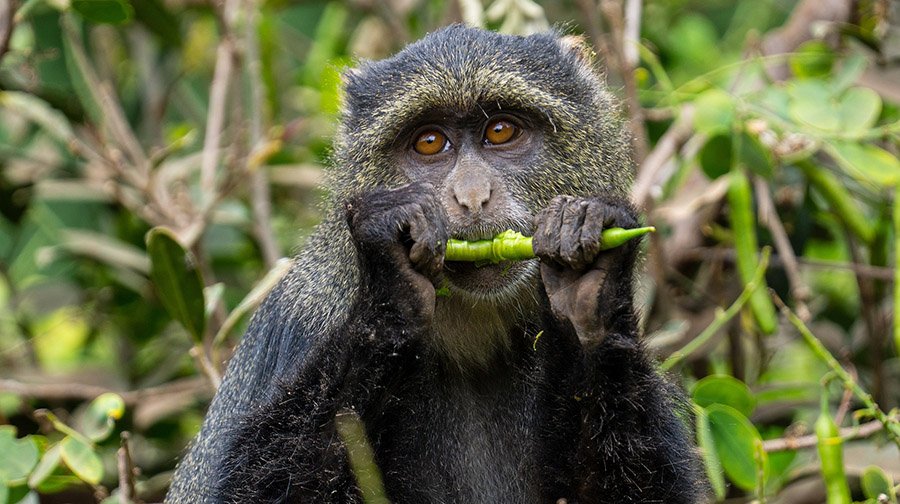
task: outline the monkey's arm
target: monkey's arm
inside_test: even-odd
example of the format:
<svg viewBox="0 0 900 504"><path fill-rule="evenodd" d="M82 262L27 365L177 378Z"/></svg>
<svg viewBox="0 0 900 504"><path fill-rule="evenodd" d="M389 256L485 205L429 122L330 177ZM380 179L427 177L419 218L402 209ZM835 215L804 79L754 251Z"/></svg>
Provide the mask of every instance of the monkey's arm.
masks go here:
<svg viewBox="0 0 900 504"><path fill-rule="evenodd" d="M638 323L633 304L634 268L638 245L632 241L618 248L601 252L592 244L603 229L613 226L631 228L637 225L636 213L627 203L601 199L580 199L559 196L536 218L535 251L541 259L541 274L556 324L554 330L563 332L561 341L577 339L580 343L580 369L576 370L573 388L580 417L573 467L574 483L572 490L577 503L624 503L635 502L695 503L699 497L694 454L685 427L676 415L678 394L657 373L638 340Z"/></svg>
<svg viewBox="0 0 900 504"><path fill-rule="evenodd" d="M423 335L430 329L435 294L433 284L422 274L440 266L440 246L446 239L445 225L429 186L415 185L393 190L375 190L347 203L347 222L359 265L359 283L354 303L340 324L319 324L331 329L317 336L311 352L299 363L293 375L280 382L274 396L245 415L230 441L220 478L216 502L279 502L302 499L312 502L357 502L357 488L347 465L345 450L335 431L334 414L343 409L353 409L365 420L376 415L394 384L407 384L420 374Z"/></svg>
<svg viewBox="0 0 900 504"><path fill-rule="evenodd" d="M399 380L414 377L420 351L420 336L405 316L391 309L391 305L372 305L361 301L356 303L346 323L324 338L328 345L318 345L307 358L295 378L281 386L271 401L260 406L243 418L231 442L221 474L218 502L255 503L307 501L314 502L356 502L358 498L355 481L348 468L344 446L335 431L334 415L342 409L353 409L364 419L377 413L386 391Z"/></svg>

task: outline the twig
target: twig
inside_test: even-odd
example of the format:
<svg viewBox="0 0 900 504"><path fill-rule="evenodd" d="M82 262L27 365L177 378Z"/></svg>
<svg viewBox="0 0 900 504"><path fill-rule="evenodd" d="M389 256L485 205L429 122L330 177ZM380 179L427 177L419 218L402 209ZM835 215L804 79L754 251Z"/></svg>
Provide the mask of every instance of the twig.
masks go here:
<svg viewBox="0 0 900 504"><path fill-rule="evenodd" d="M130 434L126 431L121 433L120 447L117 452L117 465L119 481L118 494L120 504L139 504L135 489L135 469L131 455L129 445Z"/></svg>
<svg viewBox="0 0 900 504"><path fill-rule="evenodd" d="M4 55L6 54L14 27L13 14L14 16L13 0L0 0L0 61L2 61Z"/></svg>
<svg viewBox="0 0 900 504"><path fill-rule="evenodd" d="M585 19L586 29L594 45L595 50L606 64L611 64L612 57L609 53L608 45L606 39L600 27L601 23L598 15L596 3L592 0L576 0L577 5Z"/></svg>
<svg viewBox="0 0 900 504"><path fill-rule="evenodd" d="M615 66L623 81L629 115L629 125L632 135L633 157L636 163L642 163L649 150L649 145L644 128L644 120L634 73L634 66L630 65L625 56L625 24L621 3L615 0L601 0L600 5L601 12L607 20L612 31L611 39Z"/></svg>
<svg viewBox="0 0 900 504"><path fill-rule="evenodd" d="M258 37L258 26L259 9L250 7L248 11L246 34L246 53L245 64L250 90L249 114L250 120L250 153L255 152L263 140L263 121L264 105ZM259 245L264 263L270 270L281 255L278 249L271 223L271 197L268 176L261 167L251 168L250 177L250 194L253 219L253 231Z"/></svg>
<svg viewBox="0 0 900 504"><path fill-rule="evenodd" d="M171 382L155 387L151 387L129 391L117 391L106 387L67 382L63 383L48 383L44 384L26 383L10 379L0 379L0 392L9 393L25 397L47 400L67 400L76 399L91 400L104 393L113 392L121 396L127 405L133 405L151 397L164 396L172 394L182 394L186 392L193 392L197 393L209 390L206 379L199 376Z"/></svg>
<svg viewBox="0 0 900 504"><path fill-rule="evenodd" d="M632 69L638 66L639 60L639 53L638 46L640 42L640 29L642 13L642 0L627 0L625 4L623 42L623 58L626 65Z"/></svg>
<svg viewBox="0 0 900 504"><path fill-rule="evenodd" d="M218 389L221 383L221 376L218 370L211 360L204 347L201 343L191 348L189 353L195 361L198 367L204 374L213 388Z"/></svg>
<svg viewBox="0 0 900 504"><path fill-rule="evenodd" d="M884 339L886 331L878 314L878 307L879 303L875 283L872 278L861 275L855 273L860 299L860 311L869 342L871 363L873 368L873 394L877 402L884 401L884 360L883 355ZM855 236L845 226L845 235L853 264L858 265L865 264Z"/></svg>
<svg viewBox="0 0 900 504"><path fill-rule="evenodd" d="M810 259L797 259L800 266L833 270L840 269L851 271L859 275L890 282L894 280L894 270L890 268L861 264L856 264L837 261ZM715 247L696 247L681 253L679 257L685 260L707 261L713 259L730 262L735 260L734 250ZM771 265L775 267L783 267L781 257L773 256Z"/></svg>
<svg viewBox="0 0 900 504"><path fill-rule="evenodd" d="M783 225L777 214L767 183L759 176L753 176L758 206L758 217L771 231L776 251L786 274L791 287L791 292L796 303L798 314L802 320L809 321L811 316L807 303L810 296L810 291L800 275L798 262L795 254Z"/></svg>
<svg viewBox="0 0 900 504"><path fill-rule="evenodd" d="M777 296L772 296L779 306L782 313L800 333L807 345L820 360L824 362L843 383L846 388L850 389L853 393L866 407L867 413L873 417L883 425L889 438L900 447L900 422L886 415L875 402L870 394L863 390L860 386L816 337L812 333L800 318Z"/></svg>
<svg viewBox="0 0 900 504"><path fill-rule="evenodd" d="M719 308L712 323L697 336L679 350L672 353L660 366L663 371L668 370L698 349L714 336L727 322L737 315L753 294L761 285L769 260L771 250L767 247L762 250L762 257L751 281L745 287L737 299L728 309L723 311Z"/></svg>
<svg viewBox="0 0 900 504"><path fill-rule="evenodd" d="M217 51L217 59L210 91L210 103L208 112L201 165L200 188L205 198L214 200L216 192L216 171L218 163L222 132L224 124L229 85L232 77L234 63L233 44L230 38L229 32L225 32L219 44Z"/></svg>
<svg viewBox="0 0 900 504"><path fill-rule="evenodd" d="M815 447L817 443L817 438L815 434L802 436L778 438L763 441L763 448L767 453ZM884 426L879 420L874 420L857 426L845 427L840 429L840 435L845 441L855 439L864 438L882 430Z"/></svg>
<svg viewBox="0 0 900 504"><path fill-rule="evenodd" d="M639 166L637 176L632 188L632 201L640 207L644 207L648 202L653 188L660 183L657 179L660 171L669 161L675 157L679 149L690 137L693 131L694 106L685 104L680 110L678 118L674 123L662 136L654 148L644 159Z"/></svg>

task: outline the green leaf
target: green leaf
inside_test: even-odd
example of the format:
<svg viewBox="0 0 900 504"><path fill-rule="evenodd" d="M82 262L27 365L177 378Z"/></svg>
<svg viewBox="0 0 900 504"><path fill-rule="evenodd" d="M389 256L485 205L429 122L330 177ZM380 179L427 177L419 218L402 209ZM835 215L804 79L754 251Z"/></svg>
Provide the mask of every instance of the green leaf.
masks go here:
<svg viewBox="0 0 900 504"><path fill-rule="evenodd" d="M697 439L707 476L711 486L712 486L718 500L724 500L726 493L726 488L722 466L715 448L715 444L710 427L708 416L706 412L703 408L695 408L696 416L696 427Z"/></svg>
<svg viewBox="0 0 900 504"><path fill-rule="evenodd" d="M94 442L101 441L107 438L114 428L115 421L121 418L124 412L125 408L124 400L118 395L110 392L102 394L93 400L84 413L81 424L81 432Z"/></svg>
<svg viewBox="0 0 900 504"><path fill-rule="evenodd" d="M202 340L205 327L205 305L203 291L203 281L191 258L176 240L172 231L158 227L148 232L147 239L147 247L151 262L151 276L163 305L172 317L184 326L197 342Z"/></svg>
<svg viewBox="0 0 900 504"><path fill-rule="evenodd" d="M834 54L827 44L818 40L813 40L803 44L789 57L789 65L793 74L799 78L821 77L825 77L829 75L835 60Z"/></svg>
<svg viewBox="0 0 900 504"><path fill-rule="evenodd" d="M39 452L37 445L30 436L17 440L15 427L5 425L0 427L0 454L4 454L0 458L0 486L12 486L24 483L28 475L38 462Z"/></svg>
<svg viewBox="0 0 900 504"><path fill-rule="evenodd" d="M695 109L694 118L694 127L696 131L710 135L730 131L735 120L735 106L732 97L720 89L710 89L700 94L694 102Z"/></svg>
<svg viewBox="0 0 900 504"><path fill-rule="evenodd" d="M831 80L832 87L835 91L840 92L851 86L865 70L868 64L866 57L862 53L855 52L842 61L840 68Z"/></svg>
<svg viewBox="0 0 900 504"><path fill-rule="evenodd" d="M733 152L732 147L732 140L730 135L723 134L719 134L707 140L700 152L699 160L701 168L706 176L711 179L715 179L729 172L731 168Z"/></svg>
<svg viewBox="0 0 900 504"><path fill-rule="evenodd" d="M791 99L788 110L790 117L798 124L805 125L828 132L838 132L841 125L839 116L835 109L835 99L831 91L824 82L817 80L805 80L794 83L787 89Z"/></svg>
<svg viewBox="0 0 900 504"><path fill-rule="evenodd" d="M87 20L95 23L106 24L123 24L128 22L134 17L134 10L130 4L123 0L71 0L71 8Z"/></svg>
<svg viewBox="0 0 900 504"><path fill-rule="evenodd" d="M886 188L896 186L900 181L900 161L889 153L875 145L844 141L832 141L826 145L826 150L847 173L864 182L874 183Z"/></svg>
<svg viewBox="0 0 900 504"><path fill-rule="evenodd" d="M28 479L28 485L33 488L36 488L44 482L53 472L58 467L61 457L61 449L60 444L56 444L49 449L44 454L40 461L34 469Z"/></svg>
<svg viewBox="0 0 900 504"><path fill-rule="evenodd" d="M757 138L750 135L743 131L735 140L738 145L738 149L734 149L738 152L737 158L739 162L750 170L757 174L767 178L771 178L773 171L773 163L769 152L760 142Z"/></svg>
<svg viewBox="0 0 900 504"><path fill-rule="evenodd" d="M103 476L104 469L99 456L95 453L94 448L73 436L68 436L60 443L61 449L61 458L77 477L90 484L98 484Z"/></svg>
<svg viewBox="0 0 900 504"><path fill-rule="evenodd" d="M847 90L841 98L840 103L840 112L841 130L847 134L863 134L872 127L878 119L882 105L881 97L874 91L867 88L855 87Z"/></svg>
<svg viewBox="0 0 900 504"><path fill-rule="evenodd" d="M897 500L892 479L882 468L872 465L864 469L860 479L863 492L866 497L870 499L878 499L880 495L887 495L890 503L896 504Z"/></svg>
<svg viewBox="0 0 900 504"><path fill-rule="evenodd" d="M731 376L725 375L711 375L702 379L695 384L692 390L692 397L695 403L703 407L707 407L714 404L723 404L733 408L744 416L749 417L756 405L756 401L748 386L744 383Z"/></svg>
<svg viewBox="0 0 900 504"><path fill-rule="evenodd" d="M756 444L762 442L760 435L750 421L743 415L732 407L720 404L713 404L706 408L709 418L710 429L717 453L721 461L726 474L737 486L745 490L753 490L756 486L757 468L755 459L756 453ZM763 451L763 463L764 467L768 465L767 458Z"/></svg>

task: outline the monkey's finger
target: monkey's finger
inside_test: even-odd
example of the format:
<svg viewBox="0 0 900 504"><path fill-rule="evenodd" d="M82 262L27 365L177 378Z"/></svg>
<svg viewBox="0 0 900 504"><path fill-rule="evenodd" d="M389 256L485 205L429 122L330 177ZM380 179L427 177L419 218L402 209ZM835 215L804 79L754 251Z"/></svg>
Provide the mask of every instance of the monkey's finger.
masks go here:
<svg viewBox="0 0 900 504"><path fill-rule="evenodd" d="M562 221L565 206L570 197L566 196L557 196L551 200L547 207L540 212L535 218L536 229L533 241L533 248L536 256L546 260L557 262L559 261L560 242L560 228Z"/></svg>
<svg viewBox="0 0 900 504"><path fill-rule="evenodd" d="M591 264L600 252L602 237L602 232L605 228L604 223L606 216L605 205L596 200L590 200L585 211L585 219L581 231L580 240L585 259L587 264Z"/></svg>
<svg viewBox="0 0 900 504"><path fill-rule="evenodd" d="M564 207L560 235L560 258L571 268L577 270L581 270L588 264L584 256L580 240L582 226L585 224L585 212L587 205L587 201L579 199L570 202Z"/></svg>

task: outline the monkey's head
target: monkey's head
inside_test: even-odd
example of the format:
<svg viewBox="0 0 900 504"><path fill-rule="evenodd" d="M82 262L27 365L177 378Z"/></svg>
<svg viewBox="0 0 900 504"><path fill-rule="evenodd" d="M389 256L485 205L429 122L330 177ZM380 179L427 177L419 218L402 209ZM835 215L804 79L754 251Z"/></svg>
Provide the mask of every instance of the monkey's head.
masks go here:
<svg viewBox="0 0 900 504"><path fill-rule="evenodd" d="M626 138L615 101L591 64L589 51L579 39L551 33L522 37L505 35L455 25L429 35L389 59L366 63L346 74L342 120L335 145L335 171L332 175L333 193L338 200L355 191L380 186L393 187L416 181L432 183L448 215L452 236L469 240L489 238L508 228L531 235L533 217L553 196L610 194L624 197L633 177ZM445 271L454 291L481 298L511 293L535 278L537 269L532 261L478 268L471 264L447 263Z"/></svg>

